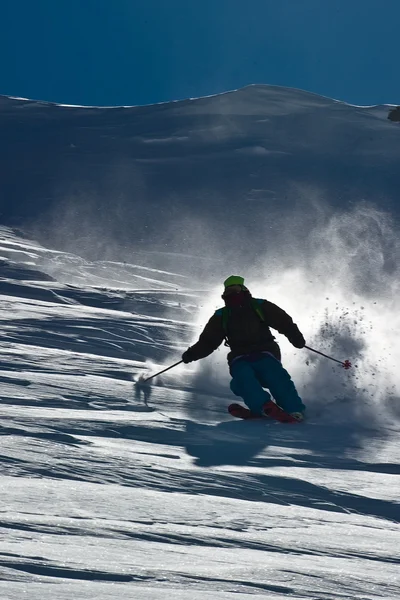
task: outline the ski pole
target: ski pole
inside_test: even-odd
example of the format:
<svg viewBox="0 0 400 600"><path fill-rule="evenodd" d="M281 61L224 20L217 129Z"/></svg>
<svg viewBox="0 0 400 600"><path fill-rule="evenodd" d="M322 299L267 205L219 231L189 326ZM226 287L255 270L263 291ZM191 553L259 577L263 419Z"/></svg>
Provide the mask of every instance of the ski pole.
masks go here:
<svg viewBox="0 0 400 600"><path fill-rule="evenodd" d="M182 363L183 361L182 359L174 364L152 375L144 379L141 378L138 383L142 384L155 377L165 372Z"/></svg>
<svg viewBox="0 0 400 600"><path fill-rule="evenodd" d="M306 345L305 348L327 358L340 364L346 370L348 370L352 366L351 362L347 359L345 361L341 361L334 358L321 352L310 347Z"/></svg>

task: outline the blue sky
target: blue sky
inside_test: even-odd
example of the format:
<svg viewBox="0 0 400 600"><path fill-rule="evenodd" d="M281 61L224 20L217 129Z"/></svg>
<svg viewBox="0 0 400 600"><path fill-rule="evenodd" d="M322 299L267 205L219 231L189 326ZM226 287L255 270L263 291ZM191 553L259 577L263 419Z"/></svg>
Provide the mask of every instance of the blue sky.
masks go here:
<svg viewBox="0 0 400 600"><path fill-rule="evenodd" d="M1 0L0 5L0 93L66 103L97 105L136 105L212 94L254 83L273 84L299 88L358 104L400 103L399 46L400 1L396 0L21 0Z"/></svg>

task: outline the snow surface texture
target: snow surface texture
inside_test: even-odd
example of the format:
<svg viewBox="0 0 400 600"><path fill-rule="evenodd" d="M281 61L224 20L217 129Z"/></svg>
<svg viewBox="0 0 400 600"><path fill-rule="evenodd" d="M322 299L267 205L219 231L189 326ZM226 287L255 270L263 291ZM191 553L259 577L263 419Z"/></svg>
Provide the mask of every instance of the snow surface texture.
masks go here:
<svg viewBox="0 0 400 600"><path fill-rule="evenodd" d="M148 107L107 109L58 106L0 97L4 174L1 181L0 278L0 385L2 409L0 599L154 599L201 600L257 598L288 599L399 599L399 410L400 381L399 230L396 196L399 186L400 125L387 120L388 107L356 107L296 90L254 85L230 94ZM225 347L199 363L179 366L140 388L132 382L176 362L221 302L222 280L233 272L244 275L254 296L266 297L288 311L299 325L309 345L354 364L350 371L307 351L298 351L278 334L285 361L308 408L308 422L297 426L232 420L225 410L231 401Z"/></svg>

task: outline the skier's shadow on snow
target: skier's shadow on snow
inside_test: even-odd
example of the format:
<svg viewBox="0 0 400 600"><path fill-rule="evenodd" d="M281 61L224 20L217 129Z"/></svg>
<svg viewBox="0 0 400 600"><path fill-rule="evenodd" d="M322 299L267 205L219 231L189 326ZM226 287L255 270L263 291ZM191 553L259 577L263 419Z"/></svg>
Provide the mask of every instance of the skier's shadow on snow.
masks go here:
<svg viewBox="0 0 400 600"><path fill-rule="evenodd" d="M258 454L268 446L268 439L266 429L269 424L252 422L234 421L223 422L216 425L209 425L188 421L186 425L186 450L189 455L195 458L195 464L202 467L224 465L247 465Z"/></svg>

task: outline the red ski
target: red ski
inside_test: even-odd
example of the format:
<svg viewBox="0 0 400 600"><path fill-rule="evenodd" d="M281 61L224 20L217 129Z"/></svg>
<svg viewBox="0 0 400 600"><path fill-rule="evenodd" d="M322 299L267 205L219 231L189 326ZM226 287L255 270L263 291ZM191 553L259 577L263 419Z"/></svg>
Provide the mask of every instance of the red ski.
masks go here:
<svg viewBox="0 0 400 600"><path fill-rule="evenodd" d="M233 417L248 420L261 420L270 419L285 423L300 423L302 419L298 419L287 413L271 400L264 404L263 408L265 415L259 415L254 413L243 405L237 403L229 404L228 411Z"/></svg>

